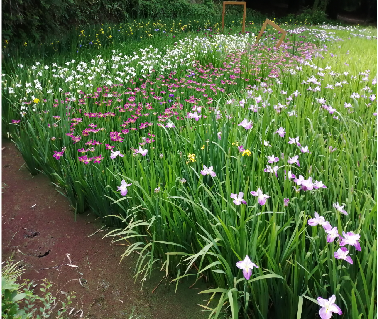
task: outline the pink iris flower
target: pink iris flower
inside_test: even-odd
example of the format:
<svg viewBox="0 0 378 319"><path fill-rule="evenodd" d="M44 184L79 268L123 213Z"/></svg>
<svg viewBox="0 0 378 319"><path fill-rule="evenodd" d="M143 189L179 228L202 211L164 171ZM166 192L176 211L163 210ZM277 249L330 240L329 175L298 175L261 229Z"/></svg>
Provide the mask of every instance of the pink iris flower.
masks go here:
<svg viewBox="0 0 378 319"><path fill-rule="evenodd" d="M335 239L335 238L339 237L339 235L337 227L333 227L333 228L326 230L327 236L327 242L329 243L334 241Z"/></svg>
<svg viewBox="0 0 378 319"><path fill-rule="evenodd" d="M341 259L347 261L348 263L353 264L353 261L350 256L347 256L349 252L347 248L345 247L341 247L335 252L334 253L334 257L337 259Z"/></svg>
<svg viewBox="0 0 378 319"><path fill-rule="evenodd" d="M308 146L304 146L306 147L301 147L301 152L304 153L309 153L309 151Z"/></svg>
<svg viewBox="0 0 378 319"><path fill-rule="evenodd" d="M141 154L142 156L146 156L146 155L148 151L148 149L142 149L139 145L139 150L138 148L137 153Z"/></svg>
<svg viewBox="0 0 378 319"><path fill-rule="evenodd" d="M264 195L262 191L259 187L257 191L253 191L249 192L252 193L250 194L256 197L257 195L258 199L258 203L262 206L265 205L267 198L269 198L271 197L265 194Z"/></svg>
<svg viewBox="0 0 378 319"><path fill-rule="evenodd" d="M118 156L123 157L124 155L119 152L121 151L111 151L111 155L110 158L113 159L117 157Z"/></svg>
<svg viewBox="0 0 378 319"><path fill-rule="evenodd" d="M121 183L120 187L119 185L117 189L119 192L120 190L120 192L122 196L126 196L128 189L127 191L127 187L132 185L132 183L128 184L124 181L126 180L122 180Z"/></svg>
<svg viewBox="0 0 378 319"><path fill-rule="evenodd" d="M291 159L289 156L288 163L290 164L292 164L296 163L299 168L300 166L300 164L298 159L298 155L295 155L297 156L293 156Z"/></svg>
<svg viewBox="0 0 378 319"><path fill-rule="evenodd" d="M305 191L308 190L312 190L313 188L312 176L311 178L310 176L308 180L303 180L301 184L301 189Z"/></svg>
<svg viewBox="0 0 378 319"><path fill-rule="evenodd" d="M279 134L281 136L279 137L284 137L286 133L284 128L282 127L280 127L275 133Z"/></svg>
<svg viewBox="0 0 378 319"><path fill-rule="evenodd" d="M245 279L249 280L251 276L252 272L252 270L255 266L255 268L259 268L256 264L252 263L252 262L247 254L245 258L243 261L241 261L237 262L236 265L238 268L243 270L243 274L245 278Z"/></svg>
<svg viewBox="0 0 378 319"><path fill-rule="evenodd" d="M249 120L245 119L239 124L237 125L240 126L241 126L245 128L246 129L251 129L253 125L252 121L248 122L248 121Z"/></svg>
<svg viewBox="0 0 378 319"><path fill-rule="evenodd" d="M336 299L335 295L333 295L328 299L324 299L320 297L317 298L318 304L322 307L319 311L319 316L320 314L321 319L329 319L332 317L332 313L336 313L340 315L342 315L342 311L341 310L335 303Z"/></svg>
<svg viewBox="0 0 378 319"><path fill-rule="evenodd" d="M313 184L313 186L315 189L322 188L328 188L321 182L323 181L315 181Z"/></svg>
<svg viewBox="0 0 378 319"><path fill-rule="evenodd" d="M332 227L328 221L326 221L324 217L319 215L316 211L315 213L315 217L311 219L308 220L308 225L313 226L321 225L326 231L331 229Z"/></svg>
<svg viewBox="0 0 378 319"><path fill-rule="evenodd" d="M188 116L189 118L194 119L197 121L203 116L201 115L200 115L196 112L192 112L194 113L189 113Z"/></svg>
<svg viewBox="0 0 378 319"><path fill-rule="evenodd" d="M243 192L239 192L238 196L237 194L234 194L232 192L230 197L234 199L234 201L233 201L235 205L240 205L241 203L246 204L248 203L243 199L244 194Z"/></svg>
<svg viewBox="0 0 378 319"><path fill-rule="evenodd" d="M301 145L299 142L299 136L295 137L297 138L290 138L289 136L289 142L287 143L292 144L297 144L298 147L302 146Z"/></svg>
<svg viewBox="0 0 378 319"><path fill-rule="evenodd" d="M355 234L352 232L346 232L348 233L342 232L343 236L340 236L341 240L340 242L340 246L351 245L355 247L357 249L355 250L361 251L361 248L359 242L360 236L359 234Z"/></svg>
<svg viewBox="0 0 378 319"><path fill-rule="evenodd" d="M271 156L267 156L268 160L268 163L272 163L280 161L279 160L279 158L273 155Z"/></svg>
<svg viewBox="0 0 378 319"><path fill-rule="evenodd" d="M348 215L348 214L344 209L344 204L343 206L339 205L338 201L337 203L334 203L333 206L335 209L341 213L345 214L343 215Z"/></svg>
<svg viewBox="0 0 378 319"><path fill-rule="evenodd" d="M265 167L264 172L274 173L277 178L277 172L279 168L279 166L274 166L273 169L270 165L266 165L266 169Z"/></svg>
<svg viewBox="0 0 378 319"><path fill-rule="evenodd" d="M208 167L208 169L204 164L203 167L204 169L201 171L200 172L203 176L210 175L213 177L217 176L216 175L216 174L213 170L213 166Z"/></svg>
<svg viewBox="0 0 378 319"><path fill-rule="evenodd" d="M164 127L169 128L173 128L176 126L171 122L170 122Z"/></svg>

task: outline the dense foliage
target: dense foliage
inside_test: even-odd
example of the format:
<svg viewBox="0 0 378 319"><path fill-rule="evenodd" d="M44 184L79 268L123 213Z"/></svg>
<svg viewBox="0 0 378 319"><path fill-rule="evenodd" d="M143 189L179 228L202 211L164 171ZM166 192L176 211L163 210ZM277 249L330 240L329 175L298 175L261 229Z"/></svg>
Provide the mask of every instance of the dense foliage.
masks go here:
<svg viewBox="0 0 378 319"><path fill-rule="evenodd" d="M195 17L200 18L213 16L215 13L212 3L202 4L191 3L186 0L124 0L120 1L94 0L74 0L66 1L62 0L44 1L18 0L14 1L6 0L2 2L2 35L3 41L6 40L20 44L27 42L43 42L52 34L57 36L79 26L92 25L106 23L124 23L129 21L133 18L160 18Z"/></svg>
<svg viewBox="0 0 378 319"><path fill-rule="evenodd" d="M3 121L33 174L43 171L70 200L77 213L90 209L107 223L119 227L107 236L130 243L123 256L138 252L137 275L143 279L148 277L153 267L160 266L175 281L189 275L209 281L213 288L202 292L218 296L215 304L209 302L205 307L216 318L226 309L235 318L282 318L282 308L288 318L311 318L329 308L344 313L347 318L376 318L376 286L368 284L376 281L377 257L376 234L377 134L376 127L377 105L376 60L376 30L325 25L315 27L282 25L289 32L282 47L275 49L277 34L268 28L259 44L255 44L255 24L248 20L246 34L240 34L240 20L230 21L224 33L219 32L219 26L206 21L151 21L123 25L124 31L117 25L79 31L75 41L76 58L61 56L53 62L16 60L3 77Z"/></svg>

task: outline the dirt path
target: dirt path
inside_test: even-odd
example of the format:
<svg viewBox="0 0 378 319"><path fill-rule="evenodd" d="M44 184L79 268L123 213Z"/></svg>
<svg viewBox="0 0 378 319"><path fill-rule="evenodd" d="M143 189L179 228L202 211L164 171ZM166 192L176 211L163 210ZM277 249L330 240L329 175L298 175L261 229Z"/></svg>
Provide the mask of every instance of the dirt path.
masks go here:
<svg viewBox="0 0 378 319"><path fill-rule="evenodd" d="M2 257L3 261L13 253L16 261L21 260L27 271L23 277L40 283L43 278L47 278L53 285L53 290L58 298L62 291L67 292L75 291L77 295L72 307L83 312L83 318L128 319L134 308L134 318L195 319L208 318L197 304L205 304L204 300L206 296L197 294L200 290L207 289L203 283L195 285L192 289L188 288L193 282L187 281L179 285L178 292L174 294L175 286L164 280L153 294L152 291L158 284L163 276L158 270L151 280L146 282L142 291L140 283L134 281L133 276L136 257L127 257L120 263L120 256L125 249L121 246L114 246L109 238L102 239L105 232L99 228L103 226L90 214L79 215L76 222L67 198L58 193L47 177L42 174L33 177L28 171L20 154L11 142L2 140ZM68 256L76 267L68 266L69 262ZM79 318L78 314L70 317Z"/></svg>

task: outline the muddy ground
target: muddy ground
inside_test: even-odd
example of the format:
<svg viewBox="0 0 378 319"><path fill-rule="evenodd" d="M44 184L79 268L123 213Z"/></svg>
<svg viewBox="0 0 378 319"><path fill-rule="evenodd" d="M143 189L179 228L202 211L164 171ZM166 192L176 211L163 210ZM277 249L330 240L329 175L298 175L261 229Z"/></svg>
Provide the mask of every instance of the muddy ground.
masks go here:
<svg viewBox="0 0 378 319"><path fill-rule="evenodd" d="M128 319L134 309L133 318L179 319L196 319L207 318L208 313L204 313L198 304L206 305L206 295L197 293L207 288L204 283L197 283L191 288L193 281L185 281L179 285L177 293L175 293L175 285L163 280L164 272L156 271L151 279L146 281L142 291L140 281L135 282L133 278L136 256L126 257L120 264L120 257L125 248L111 243L111 238L102 239L106 232L104 226L89 212L78 216L75 221L74 212L67 198L56 191L55 187L44 174L33 176L29 173L22 157L12 142L3 139L2 144L2 262L12 255L15 261L20 261L26 270L22 278L33 280L38 284L35 289L37 293L43 279L47 278L53 285L52 291L54 296L62 298L62 292L75 293L76 297L72 305L74 309L69 318L91 318Z"/></svg>

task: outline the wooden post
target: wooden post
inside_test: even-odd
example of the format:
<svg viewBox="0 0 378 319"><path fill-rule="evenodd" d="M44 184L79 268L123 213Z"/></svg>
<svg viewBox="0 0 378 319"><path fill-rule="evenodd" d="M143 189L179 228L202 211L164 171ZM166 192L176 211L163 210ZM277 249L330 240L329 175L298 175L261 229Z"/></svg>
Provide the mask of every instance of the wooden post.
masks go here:
<svg viewBox="0 0 378 319"><path fill-rule="evenodd" d="M287 33L286 31L281 28L273 22L268 19L264 22L260 32L258 35L256 40L256 44L257 44L263 33L265 29L268 24L272 26L274 28L282 33L282 34L276 46L276 48L280 48L279 47L282 43Z"/></svg>
<svg viewBox="0 0 378 319"><path fill-rule="evenodd" d="M243 19L242 33L245 33L245 29L246 13L246 2L244 1L223 1L222 19L222 33L224 30L224 23L225 9L226 5L242 5L244 6Z"/></svg>

